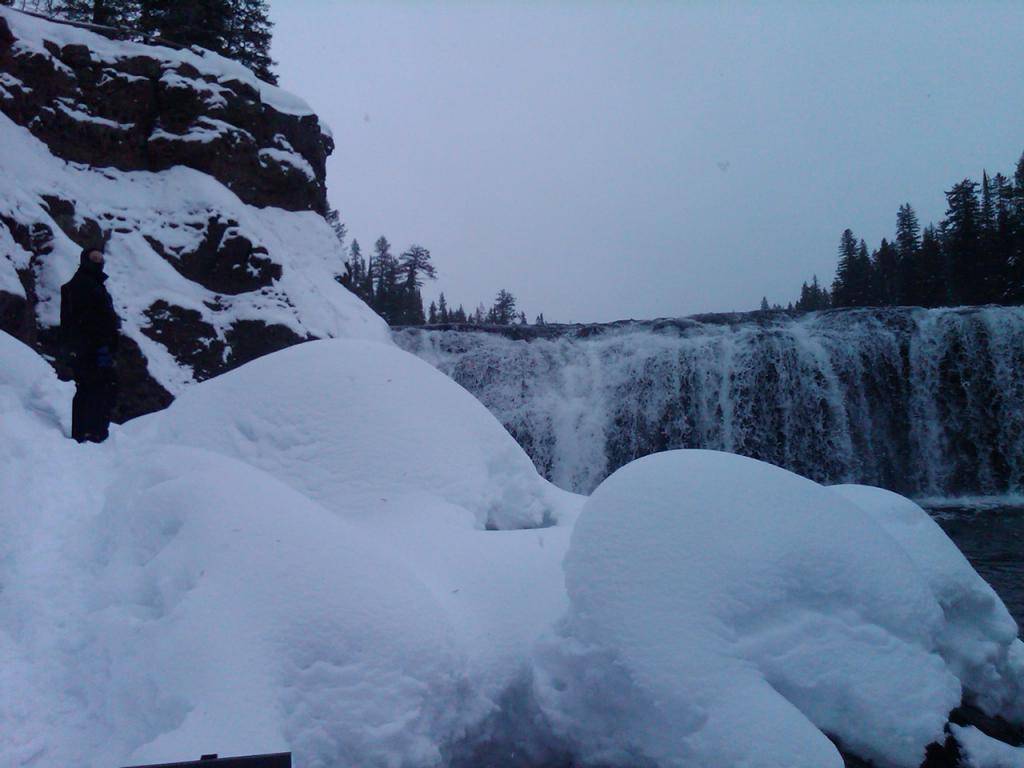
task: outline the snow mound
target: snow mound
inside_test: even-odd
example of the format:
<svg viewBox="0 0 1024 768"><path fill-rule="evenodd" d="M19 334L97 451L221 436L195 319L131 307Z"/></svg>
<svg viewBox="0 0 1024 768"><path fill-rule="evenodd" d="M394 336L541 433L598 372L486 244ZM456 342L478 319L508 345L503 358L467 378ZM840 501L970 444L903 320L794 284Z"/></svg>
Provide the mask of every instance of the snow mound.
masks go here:
<svg viewBox="0 0 1024 768"><path fill-rule="evenodd" d="M913 504L872 489L830 489L754 460L703 451L679 451L646 457L618 471L587 500L550 487L483 406L438 371L390 345L354 340L309 341L188 389L169 409L115 428L106 444L78 445L64 436L71 392L27 346L0 335L0 764L108 766L179 760L201 754L291 750L302 766L528 765L570 756L579 764L686 766L842 766L828 733L852 752L886 766L917 766L928 742L942 739L948 712L976 687L984 707L1008 713L1024 676L1024 646L1012 639L1003 608ZM975 767L1010 765L1018 753L970 729L954 730ZM553 521L554 527L483 531Z"/></svg>
<svg viewBox="0 0 1024 768"><path fill-rule="evenodd" d="M1011 719L1024 719L1024 671L1019 665L1024 656L1024 645L1017 639L1018 627L1006 608L989 584L980 577L964 556L933 519L916 503L893 492L874 487L855 485L841 485L830 488L866 512L898 543L926 580L943 611L945 620L936 642L941 653L976 703L990 715L1001 714Z"/></svg>
<svg viewBox="0 0 1024 768"><path fill-rule="evenodd" d="M549 486L503 446L515 444L469 395L426 365L387 345L364 342L314 342L268 356L229 375L195 386L171 409L115 429L102 445L77 445L31 410L37 404L48 414L69 412L71 393L40 358L10 336L0 333L0 660L0 765L113 765L171 761L212 751L233 754L291 749L303 765L432 766L446 761L446 751L497 711L500 697L523 676L534 642L567 607L559 569L571 529L562 527L499 532L478 529L471 512L439 497L442 492L470 500L487 483L511 489L501 476L482 476L489 456L532 476L542 497ZM357 467L339 467L337 477L295 438L305 432L332 460L366 450L369 460L415 458L415 476L382 466L356 483ZM438 449L400 454L393 442L401 425L410 441L429 436ZM215 432L240 429L256 440L234 459L230 441L218 443ZM551 490L549 499L570 516L579 497ZM476 479L458 485L448 460Z"/></svg>
<svg viewBox="0 0 1024 768"><path fill-rule="evenodd" d="M119 734L129 734L139 726L132 710L139 704L132 691L150 690L146 707L153 721L141 740L148 744L133 757L143 761L171 760L204 751L213 743L229 754L290 748L308 757L303 765L388 764L397 754L412 764L429 765L440 760L435 734L447 731L474 706L463 655L446 616L423 583L395 557L366 534L262 472L225 457L167 447L123 468L93 529L102 532L96 548L110 552L96 578L100 638L79 659L87 668L94 654L113 666L112 679L133 680L122 693ZM253 717L238 719L242 701L254 702Z"/></svg>
<svg viewBox="0 0 1024 768"><path fill-rule="evenodd" d="M554 522L557 491L539 476L528 457L492 415L466 391L421 360L390 345L354 340L328 340L305 343L263 358L184 393L167 411L139 420L131 429L152 432L153 441L201 447L243 460L270 473L338 513L370 505L380 512L400 506L403 498L420 496L444 501L471 511L476 525L503 528L540 526Z"/></svg>
<svg viewBox="0 0 1024 768"><path fill-rule="evenodd" d="M842 766L843 762L826 733L860 756L899 766L919 766L928 743L941 740L949 711L959 704L966 657L990 655L992 643L1011 643L1002 630L967 632L937 601L938 584L964 580L935 541L908 546L839 493L781 469L751 459L709 451L672 451L636 460L606 479L586 502L575 527L564 567L571 606L558 634L540 649L536 682L538 698L556 726L590 759L609 762L645 759L664 766ZM1007 689L1020 682L992 680ZM929 572L925 551L935 555Z"/></svg>

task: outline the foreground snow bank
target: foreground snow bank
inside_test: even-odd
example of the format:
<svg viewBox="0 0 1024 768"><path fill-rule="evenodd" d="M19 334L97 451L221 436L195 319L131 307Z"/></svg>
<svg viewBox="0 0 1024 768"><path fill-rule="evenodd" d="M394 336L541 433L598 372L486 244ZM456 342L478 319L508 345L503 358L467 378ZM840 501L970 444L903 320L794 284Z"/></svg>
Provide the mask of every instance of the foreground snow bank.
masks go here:
<svg viewBox="0 0 1024 768"><path fill-rule="evenodd" d="M114 430L107 444L79 446L65 437L71 392L27 346L0 336L0 764L106 766L171 761L215 751L224 754L290 750L305 768L336 766L530 765L570 754L583 765L840 766L827 733L882 765L916 765L967 687L987 710L1013 714L1024 659L1001 604L916 506L873 489L828 489L757 461L701 451L658 454L622 468L587 501L545 484L508 434L472 396L430 367L389 345L355 341L310 341L189 389L171 408ZM974 764L988 768L1002 747L964 729Z"/></svg>
<svg viewBox="0 0 1024 768"><path fill-rule="evenodd" d="M172 409L117 429L106 444L77 446L58 428L70 409L71 387L57 381L47 365L19 341L0 335L0 764L103 766L168 761L215 751L225 754L292 749L302 765L428 766L444 762L446 750L484 722L523 672L536 638L567 608L559 570L570 528L485 532L484 522L534 524L545 517L570 519L579 502L542 481L517 445L470 395L422 362L385 344L319 341L293 348L191 389Z"/></svg>
<svg viewBox="0 0 1024 768"><path fill-rule="evenodd" d="M571 607L556 637L543 646L536 685L542 705L557 727L591 759L612 763L646 758L659 765L842 766L828 733L858 755L887 764L918 766L928 743L943 740L948 712L960 703L963 684L984 683L992 702L1008 702L1024 677L1007 662L1015 634L1002 605L961 570L962 556L949 550L917 516L901 509L925 535L920 543L890 532L909 522L877 506L877 497L859 489L831 490L784 470L751 459L708 451L672 451L636 460L607 479L586 502L576 525L564 566ZM842 496L855 496L874 508L871 515ZM957 611L982 620L973 625Z"/></svg>

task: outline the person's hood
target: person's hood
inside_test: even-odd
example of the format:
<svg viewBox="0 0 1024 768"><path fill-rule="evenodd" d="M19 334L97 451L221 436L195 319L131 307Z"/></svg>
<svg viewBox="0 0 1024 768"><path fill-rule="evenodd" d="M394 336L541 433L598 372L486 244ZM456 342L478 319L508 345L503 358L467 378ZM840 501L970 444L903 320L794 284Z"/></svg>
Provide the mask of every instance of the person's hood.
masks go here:
<svg viewBox="0 0 1024 768"><path fill-rule="evenodd" d="M79 269L96 276L103 280L108 277L103 270L103 265L94 262L87 256L92 250L99 250L94 247L88 247L83 249L80 255L80 264Z"/></svg>

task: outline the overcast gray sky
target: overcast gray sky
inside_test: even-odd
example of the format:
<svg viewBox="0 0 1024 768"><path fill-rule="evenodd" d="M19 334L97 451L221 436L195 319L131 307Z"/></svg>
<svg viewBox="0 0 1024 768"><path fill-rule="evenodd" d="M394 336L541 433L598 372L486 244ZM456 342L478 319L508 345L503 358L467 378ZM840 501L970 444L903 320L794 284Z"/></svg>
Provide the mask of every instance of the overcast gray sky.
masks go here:
<svg viewBox="0 0 1024 768"><path fill-rule="evenodd" d="M847 225L873 247L894 229L897 206L909 200L924 223L941 218L945 209L942 191L963 177L980 178L982 167L1010 174L1024 147L1024 2L1002 3L632 3L351 3L326 0L271 0L281 85L305 97L333 129L337 147L328 167L329 198L366 251L384 233L399 252L414 241L430 248L441 277L426 293L471 307L507 287L532 319L541 310L549 321L599 321L757 308L761 295L785 305L813 273L831 281L839 235Z"/></svg>

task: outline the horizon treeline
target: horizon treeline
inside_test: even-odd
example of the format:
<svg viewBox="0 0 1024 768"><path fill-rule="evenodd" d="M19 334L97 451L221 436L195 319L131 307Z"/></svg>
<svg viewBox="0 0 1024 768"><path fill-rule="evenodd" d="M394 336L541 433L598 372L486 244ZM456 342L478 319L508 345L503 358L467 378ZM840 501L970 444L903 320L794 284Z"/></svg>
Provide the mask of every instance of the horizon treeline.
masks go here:
<svg viewBox="0 0 1024 768"><path fill-rule="evenodd" d="M385 236L380 236L374 243L373 251L365 258L357 238L346 245L347 229L336 210L331 210L327 217L347 257L343 262L344 272L336 276L336 280L361 299L391 326L416 326L442 324L497 325L528 324L525 313L517 309L517 300L511 292L501 288L489 308L482 303L469 313L461 303L456 308L449 303L443 291L425 310L421 290L424 280L438 278L429 249L414 243L396 257L392 252L392 246ZM536 319L535 324L545 325L542 312Z"/></svg>
<svg viewBox="0 0 1024 768"><path fill-rule="evenodd" d="M947 212L938 225L930 224L922 228L910 203L899 206L893 240L883 238L878 248L869 252L868 245L848 228L841 234L836 275L830 290L820 285L817 276L802 285L799 299L788 308L799 311L811 311L835 307L906 306L938 307L971 304L1024 304L1024 153L1011 179L1000 172L990 177L985 169L980 183L966 177L946 192ZM763 298L760 310L783 309L778 304L771 308Z"/></svg>
<svg viewBox="0 0 1024 768"><path fill-rule="evenodd" d="M276 63L270 57L273 23L269 20L269 0L0 0L0 4L68 20L129 29L147 36L154 36L187 47L196 45L237 61L252 69L260 79L276 85L277 78L272 69Z"/></svg>

